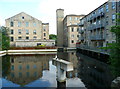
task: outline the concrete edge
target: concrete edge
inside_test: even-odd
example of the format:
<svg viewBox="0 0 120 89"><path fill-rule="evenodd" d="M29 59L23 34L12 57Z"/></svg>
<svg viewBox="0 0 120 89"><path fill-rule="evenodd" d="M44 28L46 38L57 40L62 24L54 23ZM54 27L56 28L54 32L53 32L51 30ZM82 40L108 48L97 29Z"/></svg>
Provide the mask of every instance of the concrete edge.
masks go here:
<svg viewBox="0 0 120 89"><path fill-rule="evenodd" d="M39 50L10 50L4 51L0 51L0 56L6 54L36 54L39 53L37 54L46 53L54 53L52 52L56 53L57 51L57 49L41 49Z"/></svg>
<svg viewBox="0 0 120 89"><path fill-rule="evenodd" d="M0 51L0 56L6 55L6 51Z"/></svg>

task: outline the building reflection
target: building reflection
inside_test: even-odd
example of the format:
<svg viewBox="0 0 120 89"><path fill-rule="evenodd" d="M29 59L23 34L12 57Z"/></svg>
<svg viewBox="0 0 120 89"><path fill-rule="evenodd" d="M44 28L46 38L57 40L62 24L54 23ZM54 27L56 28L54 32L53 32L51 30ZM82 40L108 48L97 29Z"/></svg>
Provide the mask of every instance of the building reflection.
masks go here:
<svg viewBox="0 0 120 89"><path fill-rule="evenodd" d="M78 60L77 59L76 52L75 51L71 51L69 52L57 52L57 57L59 58L73 63L73 66L74 70L72 71L67 72L66 77L69 78L74 78L78 76L78 70L77 72L78 67L77 69L78 65L77 67Z"/></svg>
<svg viewBox="0 0 120 89"><path fill-rule="evenodd" d="M9 75L7 75L7 80L9 80L16 84L18 84L22 86L23 86L31 82L33 82L33 81L38 79L42 77L42 71L47 70L49 70L49 60L53 58L55 55L50 55L46 54L42 55L44 54L40 55L20 55L22 56L18 55L10 56L11 70Z"/></svg>
<svg viewBox="0 0 120 89"><path fill-rule="evenodd" d="M83 81L86 86L87 89L110 89L111 82L113 78L110 72L110 70L107 64L104 63L95 59L89 57L81 54L79 53L77 53L78 61L79 59L78 64L78 77Z"/></svg>

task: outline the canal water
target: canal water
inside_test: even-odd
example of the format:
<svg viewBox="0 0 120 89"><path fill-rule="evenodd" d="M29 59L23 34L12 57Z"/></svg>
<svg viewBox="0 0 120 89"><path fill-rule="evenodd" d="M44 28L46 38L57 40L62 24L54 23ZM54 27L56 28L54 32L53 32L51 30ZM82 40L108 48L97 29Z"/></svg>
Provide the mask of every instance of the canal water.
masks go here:
<svg viewBox="0 0 120 89"><path fill-rule="evenodd" d="M57 54L35 54L19 55L10 55L2 56L0 60L1 62L2 60L2 76L0 80L2 82L1 86L4 87L52 87L56 88L61 86L60 85L57 81L56 78L57 77L56 75L57 69L56 71L56 66L52 65L52 58L56 57L56 55L58 56L57 57L62 59L73 63L74 70L66 73L66 77L67 77L66 81L64 84L64 86L69 87L74 87L88 89L103 89L101 88L111 89L108 87L110 87L112 79L112 76L110 72L109 68L107 64L96 59L91 58L87 56L81 54L74 51L69 51L71 52L57 52Z"/></svg>

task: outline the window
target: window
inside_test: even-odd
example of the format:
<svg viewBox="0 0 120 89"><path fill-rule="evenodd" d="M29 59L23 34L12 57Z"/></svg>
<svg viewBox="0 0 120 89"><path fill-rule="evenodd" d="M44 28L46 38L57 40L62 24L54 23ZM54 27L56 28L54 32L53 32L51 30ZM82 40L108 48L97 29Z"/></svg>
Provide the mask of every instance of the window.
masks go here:
<svg viewBox="0 0 120 89"><path fill-rule="evenodd" d="M21 40L22 38L23 37L18 37L18 40Z"/></svg>
<svg viewBox="0 0 120 89"><path fill-rule="evenodd" d="M21 27L21 22L18 22L18 27Z"/></svg>
<svg viewBox="0 0 120 89"><path fill-rule="evenodd" d="M106 21L106 25L109 25L109 23L110 22Z"/></svg>
<svg viewBox="0 0 120 89"><path fill-rule="evenodd" d="M46 38L43 39L46 40Z"/></svg>
<svg viewBox="0 0 120 89"><path fill-rule="evenodd" d="M101 12L104 12L103 6L101 9Z"/></svg>
<svg viewBox="0 0 120 89"><path fill-rule="evenodd" d="M21 64L20 66L19 64L18 69L21 70L22 68Z"/></svg>
<svg viewBox="0 0 120 89"><path fill-rule="evenodd" d="M106 12L110 11L109 10L109 7L107 3L106 8Z"/></svg>
<svg viewBox="0 0 120 89"><path fill-rule="evenodd" d="M71 35L72 38L74 38L74 35Z"/></svg>
<svg viewBox="0 0 120 89"><path fill-rule="evenodd" d="M37 72L34 72L34 77L36 77L37 76Z"/></svg>
<svg viewBox="0 0 120 89"><path fill-rule="evenodd" d="M28 64L26 67L26 69L29 69L30 68Z"/></svg>
<svg viewBox="0 0 120 89"><path fill-rule="evenodd" d="M46 29L43 30L46 31Z"/></svg>
<svg viewBox="0 0 120 89"><path fill-rule="evenodd" d="M14 41L14 37L12 37L10 39L12 43Z"/></svg>
<svg viewBox="0 0 120 89"><path fill-rule="evenodd" d="M120 0L119 2L119 8L120 6Z"/></svg>
<svg viewBox="0 0 120 89"><path fill-rule="evenodd" d="M22 73L20 71L19 73L19 77L22 77Z"/></svg>
<svg viewBox="0 0 120 89"><path fill-rule="evenodd" d="M29 34L29 30L27 28L26 30L26 34Z"/></svg>
<svg viewBox="0 0 120 89"><path fill-rule="evenodd" d="M14 65L12 65L11 68L11 70L14 70Z"/></svg>
<svg viewBox="0 0 120 89"><path fill-rule="evenodd" d="M12 28L10 33L13 34L14 34L14 30Z"/></svg>
<svg viewBox="0 0 120 89"><path fill-rule="evenodd" d="M33 26L36 27L36 23L34 21Z"/></svg>
<svg viewBox="0 0 120 89"><path fill-rule="evenodd" d="M22 19L24 19L24 16L22 16Z"/></svg>
<svg viewBox="0 0 120 89"><path fill-rule="evenodd" d="M41 45L41 43L37 43L37 46Z"/></svg>
<svg viewBox="0 0 120 89"><path fill-rule="evenodd" d="M101 21L99 19L98 23L101 24Z"/></svg>
<svg viewBox="0 0 120 89"><path fill-rule="evenodd" d="M36 30L35 31L34 29L33 34L36 34Z"/></svg>
<svg viewBox="0 0 120 89"><path fill-rule="evenodd" d="M112 5L112 9L115 9L115 2L113 0Z"/></svg>
<svg viewBox="0 0 120 89"><path fill-rule="evenodd" d="M38 37L34 36L33 39L36 39Z"/></svg>
<svg viewBox="0 0 120 89"><path fill-rule="evenodd" d="M71 43L74 43L74 40L71 40Z"/></svg>
<svg viewBox="0 0 120 89"><path fill-rule="evenodd" d="M30 37L26 37L27 41L29 38Z"/></svg>
<svg viewBox="0 0 120 89"><path fill-rule="evenodd" d="M72 17L69 17L69 20L72 20Z"/></svg>
<svg viewBox="0 0 120 89"><path fill-rule="evenodd" d="M14 73L11 73L11 77L14 78Z"/></svg>
<svg viewBox="0 0 120 89"><path fill-rule="evenodd" d="M18 34L21 34L21 29L18 29Z"/></svg>
<svg viewBox="0 0 120 89"><path fill-rule="evenodd" d="M46 33L44 33L44 36L46 36Z"/></svg>
<svg viewBox="0 0 120 89"><path fill-rule="evenodd" d="M101 13L101 9L98 9L98 12Z"/></svg>
<svg viewBox="0 0 120 89"><path fill-rule="evenodd" d="M77 32L79 32L79 28L77 28Z"/></svg>
<svg viewBox="0 0 120 89"><path fill-rule="evenodd" d="M33 65L33 68L36 69L38 67L35 65Z"/></svg>
<svg viewBox="0 0 120 89"><path fill-rule="evenodd" d="M112 22L115 22L116 16L115 14L112 14Z"/></svg>
<svg viewBox="0 0 120 89"><path fill-rule="evenodd" d="M26 76L29 77L30 73L29 75L29 72L26 72Z"/></svg>
<svg viewBox="0 0 120 89"><path fill-rule="evenodd" d="M79 38L79 35L76 36Z"/></svg>
<svg viewBox="0 0 120 89"><path fill-rule="evenodd" d="M74 28L72 26L72 32L74 32Z"/></svg>
<svg viewBox="0 0 120 89"><path fill-rule="evenodd" d="M14 23L12 22L10 22L10 26L13 27L14 25Z"/></svg>
<svg viewBox="0 0 120 89"><path fill-rule="evenodd" d="M75 18L76 22L78 20L76 16Z"/></svg>
<svg viewBox="0 0 120 89"><path fill-rule="evenodd" d="M29 26L29 22L26 22L26 27L28 27Z"/></svg>

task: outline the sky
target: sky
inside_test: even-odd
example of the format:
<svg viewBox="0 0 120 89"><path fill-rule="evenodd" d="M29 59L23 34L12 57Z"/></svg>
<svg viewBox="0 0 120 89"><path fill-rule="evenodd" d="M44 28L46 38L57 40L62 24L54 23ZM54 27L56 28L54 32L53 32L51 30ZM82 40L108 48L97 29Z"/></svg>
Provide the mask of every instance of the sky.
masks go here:
<svg viewBox="0 0 120 89"><path fill-rule="evenodd" d="M85 15L89 13L93 10L95 9L107 1L109 0L0 0L0 26L4 26L5 24L5 19L6 19L15 15L21 12L24 12L40 20L44 23L49 23L49 33L52 34L56 34L56 10L62 8L60 9L64 9L64 16L71 14L77 14L75 15L85 14Z"/></svg>

